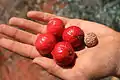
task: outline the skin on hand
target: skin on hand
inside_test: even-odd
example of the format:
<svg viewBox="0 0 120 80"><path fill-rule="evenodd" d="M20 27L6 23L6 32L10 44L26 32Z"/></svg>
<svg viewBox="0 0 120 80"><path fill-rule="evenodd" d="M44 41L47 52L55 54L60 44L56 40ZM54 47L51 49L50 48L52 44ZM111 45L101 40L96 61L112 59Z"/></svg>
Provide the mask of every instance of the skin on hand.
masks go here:
<svg viewBox="0 0 120 80"><path fill-rule="evenodd" d="M68 68L66 69L59 66L51 59L40 56L36 49L35 50L34 43L36 38L36 34L32 34L35 33L45 33L46 31L46 25L40 24L39 23L24 19L14 17L9 20L9 24L14 26L18 26L18 27L31 30L33 33L29 33L29 32L18 29L14 27L10 26L4 24L0 25L0 33L1 33L8 36L13 38L14 40L7 39L3 37L4 38L0 38L0 46L6 48L10 50L26 57L34 58L33 62L38 64L48 71L50 73L63 79L70 80L76 80L79 78L82 80L96 79L108 76L119 76L120 78L120 68L119 70L120 62L120 43L120 33L117 32L101 24L96 23L78 19L70 19L62 17L57 16L52 14L35 11L32 11L28 12L27 16L33 19L40 21L47 22L51 19L56 17L62 19L64 23L66 28L73 25L75 26L79 26L84 32L85 33L94 32L97 36L99 41L98 45L92 48L86 48L80 51L76 51L77 57L75 64L72 68Z"/></svg>

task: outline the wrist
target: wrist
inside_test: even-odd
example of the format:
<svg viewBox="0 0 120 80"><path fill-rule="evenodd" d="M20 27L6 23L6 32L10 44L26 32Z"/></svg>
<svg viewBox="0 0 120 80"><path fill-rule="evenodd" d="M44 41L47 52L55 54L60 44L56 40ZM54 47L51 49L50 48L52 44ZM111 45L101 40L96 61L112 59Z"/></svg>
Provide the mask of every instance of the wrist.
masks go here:
<svg viewBox="0 0 120 80"><path fill-rule="evenodd" d="M120 33L118 33L118 46L119 44L118 48L118 52L117 55L118 53L117 57L118 55L117 59L118 57L117 66L117 71L116 76L119 77L120 77Z"/></svg>

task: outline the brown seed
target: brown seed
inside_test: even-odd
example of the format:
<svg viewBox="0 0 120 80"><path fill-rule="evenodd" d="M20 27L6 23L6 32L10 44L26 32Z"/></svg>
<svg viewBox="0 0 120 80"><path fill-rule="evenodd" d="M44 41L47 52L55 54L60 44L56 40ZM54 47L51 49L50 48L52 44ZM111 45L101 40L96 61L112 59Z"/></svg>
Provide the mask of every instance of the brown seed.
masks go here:
<svg viewBox="0 0 120 80"><path fill-rule="evenodd" d="M98 41L98 39L95 33L92 32L90 33L85 34L84 41L85 45L88 47L95 47L93 46L97 45Z"/></svg>

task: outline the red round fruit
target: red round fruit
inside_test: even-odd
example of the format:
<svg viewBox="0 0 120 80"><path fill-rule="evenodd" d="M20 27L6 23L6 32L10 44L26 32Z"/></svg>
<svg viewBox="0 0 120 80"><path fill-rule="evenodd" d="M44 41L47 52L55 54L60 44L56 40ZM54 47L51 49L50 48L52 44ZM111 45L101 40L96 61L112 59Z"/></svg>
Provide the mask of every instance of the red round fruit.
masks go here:
<svg viewBox="0 0 120 80"><path fill-rule="evenodd" d="M46 55L50 54L50 53L54 47L56 43L56 41L55 36L50 33L45 33L47 34L38 34L37 38L35 42L35 46L38 51L39 51L42 56L46 56Z"/></svg>
<svg viewBox="0 0 120 80"><path fill-rule="evenodd" d="M70 43L69 43L65 41L61 41L63 42L58 42L55 46L52 52L51 53L53 57L53 58L56 62L58 65L62 66L66 66L72 63L75 57L75 54L73 49Z"/></svg>
<svg viewBox="0 0 120 80"><path fill-rule="evenodd" d="M47 32L50 33L51 33L58 37L61 36L64 30L64 24L62 20L57 18L54 18L50 20L47 25Z"/></svg>
<svg viewBox="0 0 120 80"><path fill-rule="evenodd" d="M84 36L84 33L79 27L75 26L71 26L67 28L64 30L64 31L62 36L63 40L68 42L72 44L71 45L75 48L80 47L83 45L84 39L83 40Z"/></svg>

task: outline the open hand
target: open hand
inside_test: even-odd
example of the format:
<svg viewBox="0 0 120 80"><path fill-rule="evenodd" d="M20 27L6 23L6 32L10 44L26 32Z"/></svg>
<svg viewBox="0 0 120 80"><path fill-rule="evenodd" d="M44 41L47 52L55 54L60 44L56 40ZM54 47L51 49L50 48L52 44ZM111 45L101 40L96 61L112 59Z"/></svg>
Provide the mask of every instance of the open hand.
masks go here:
<svg viewBox="0 0 120 80"><path fill-rule="evenodd" d="M0 46L10 50L19 54L26 57L33 58L34 58L33 62L38 64L44 68L50 73L61 78L61 79L72 80L76 80L80 79L83 80L96 79L108 76L118 76L118 69L119 61L120 54L118 54L119 51L120 35L119 33L103 25L93 22L77 19L70 19L58 16L52 14L35 11L32 11L28 12L27 16L35 20L41 21L43 22L47 22L51 19L56 17L62 19L64 23L66 28L70 26L71 25L78 26L85 32L83 33L94 32L97 36L99 41L98 45L92 48L86 48L80 51L76 51L77 57L74 67L66 69L59 66L53 61L53 59L46 58L41 56L35 48L34 45L35 39L36 41L36 35L37 33L41 33L41 34L46 32L46 25L41 24L39 23L24 19L14 17L9 20L9 24L15 26L28 30L34 32L32 33L7 25L3 24L0 25L0 33L1 33L10 37L11 37L11 39L3 38L0 39Z"/></svg>

